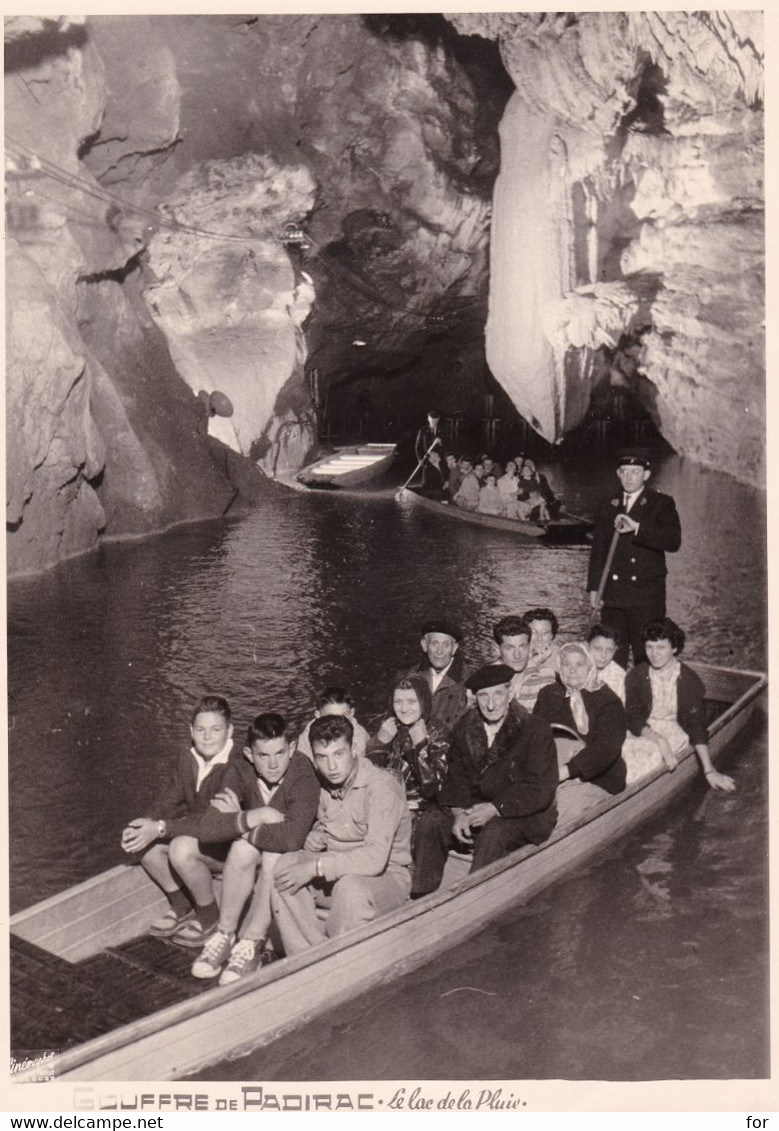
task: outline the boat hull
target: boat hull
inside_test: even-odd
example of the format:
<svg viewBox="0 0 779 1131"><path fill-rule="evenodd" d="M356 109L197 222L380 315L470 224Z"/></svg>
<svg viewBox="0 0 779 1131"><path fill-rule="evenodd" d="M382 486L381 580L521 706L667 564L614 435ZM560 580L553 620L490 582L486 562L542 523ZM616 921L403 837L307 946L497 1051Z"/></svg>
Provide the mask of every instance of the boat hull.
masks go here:
<svg viewBox="0 0 779 1131"><path fill-rule="evenodd" d="M340 448L332 455L325 457L299 472L296 477L297 481L308 487L324 489L353 488L369 481L377 477L388 468L394 457L396 444L367 444Z"/></svg>
<svg viewBox="0 0 779 1131"><path fill-rule="evenodd" d="M424 508L447 518L474 526L506 532L516 537L528 538L561 545L584 543L593 526L588 520L562 512L559 518L543 524L469 511L451 504L428 498L412 490L403 493L403 497L408 497Z"/></svg>
<svg viewBox="0 0 779 1131"><path fill-rule="evenodd" d="M176 1079L225 1058L238 1056L270 1043L343 1002L409 971L476 933L507 908L521 904L658 811L690 784L699 772L695 753L688 748L673 774L659 771L616 796L607 795L587 812L563 818L545 845L525 847L448 887L409 904L376 922L291 959L284 959L231 986L217 988L61 1053L56 1064L58 1079L121 1080ZM145 929L158 912L161 896L138 867L122 866L13 917L12 932L73 960ZM760 705L766 684L764 675L695 665L705 682L709 698L732 704L715 719L710 729L710 750L716 760ZM564 783L560 792L576 790L576 783ZM572 812L561 800L561 812Z"/></svg>

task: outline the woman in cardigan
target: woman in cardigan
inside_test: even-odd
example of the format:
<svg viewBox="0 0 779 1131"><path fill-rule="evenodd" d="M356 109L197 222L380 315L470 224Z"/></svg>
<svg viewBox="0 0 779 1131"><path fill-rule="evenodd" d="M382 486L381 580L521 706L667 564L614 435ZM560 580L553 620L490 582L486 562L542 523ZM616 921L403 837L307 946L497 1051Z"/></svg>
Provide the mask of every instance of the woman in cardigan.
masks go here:
<svg viewBox="0 0 779 1131"><path fill-rule="evenodd" d="M446 775L449 744L447 736L429 724L432 701L430 687L425 679L415 675L402 675L395 678L390 697L391 714L382 722L377 733L368 743L366 754L370 761L394 774L404 784L409 808L413 815L429 806L437 794Z"/></svg>
<svg viewBox="0 0 779 1131"><path fill-rule="evenodd" d="M734 779L713 769L708 747L703 682L689 667L678 659L685 643L685 633L669 617L647 622L641 635L645 644L647 660L633 668L626 677L626 710L631 733L623 751L628 767L628 781L632 781L664 765L670 772L676 768L678 756L688 742L693 745L710 788L731 792L736 788Z"/></svg>
<svg viewBox="0 0 779 1131"><path fill-rule="evenodd" d="M623 705L613 691L599 682L594 662L585 644L569 643L560 647L560 669L558 681L541 688L533 712L553 724L564 725L578 736L581 744L576 752L560 769L560 782L576 778L589 782L610 794L620 793L625 787L626 769L620 753L627 729Z"/></svg>

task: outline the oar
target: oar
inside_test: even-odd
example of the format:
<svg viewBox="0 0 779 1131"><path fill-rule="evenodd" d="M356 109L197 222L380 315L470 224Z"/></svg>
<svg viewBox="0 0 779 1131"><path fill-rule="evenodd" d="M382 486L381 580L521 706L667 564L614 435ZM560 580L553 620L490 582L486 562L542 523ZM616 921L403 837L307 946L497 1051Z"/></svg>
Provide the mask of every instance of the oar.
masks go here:
<svg viewBox="0 0 779 1131"><path fill-rule="evenodd" d="M588 624L588 630L597 621L600 615L600 603L602 598L610 568L613 560L620 535L619 531L615 530L609 548L604 566L601 575L597 591L594 605L591 609Z"/></svg>
<svg viewBox="0 0 779 1131"><path fill-rule="evenodd" d="M408 486L422 466L426 458L441 441L440 437L436 437L431 445L420 460L407 480L396 492L396 498L401 498L404 494Z"/></svg>

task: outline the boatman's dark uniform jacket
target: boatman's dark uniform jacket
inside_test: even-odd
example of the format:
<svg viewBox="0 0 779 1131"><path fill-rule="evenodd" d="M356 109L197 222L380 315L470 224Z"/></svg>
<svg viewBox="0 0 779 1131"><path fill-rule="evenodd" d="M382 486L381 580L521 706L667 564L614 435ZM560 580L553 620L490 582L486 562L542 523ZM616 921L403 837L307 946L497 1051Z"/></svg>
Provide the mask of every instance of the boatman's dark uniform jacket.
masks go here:
<svg viewBox="0 0 779 1131"><path fill-rule="evenodd" d="M467 706L467 693L464 683L466 676L459 654L455 654L447 672L440 681L436 690L432 692L434 670L426 655L409 674L422 674L430 686L432 695L432 706L430 723L440 730L449 733L466 712Z"/></svg>
<svg viewBox="0 0 779 1131"><path fill-rule="evenodd" d="M473 871L526 843L540 844L550 836L558 817L555 798L559 775L555 745L550 727L544 720L531 716L519 704L512 702L503 724L489 748L483 720L477 710L470 710L455 728L450 749L447 777L437 799L437 807L421 815L415 835L415 857L413 892L418 895L436 889L440 883L448 851L452 847L463 848L452 835L451 808L466 809L480 802L489 801L496 807L499 815L475 832Z"/></svg>
<svg viewBox="0 0 779 1131"><path fill-rule="evenodd" d="M602 621L616 628L623 640L623 648L616 658L626 666L627 657L625 636L629 636L636 662L643 658L643 647L640 642L640 630L647 621L665 617L667 566L664 553L678 551L681 545L681 527L674 499L645 486L629 513L629 517L639 523L639 531L620 534L603 593ZM614 522L617 515L625 512L622 490L601 506L596 517L589 566L587 587L590 592L598 589L614 532ZM620 615L610 615L610 610L620 610Z"/></svg>
<svg viewBox="0 0 779 1131"><path fill-rule="evenodd" d="M283 778L267 804L284 814L285 821L272 824L264 824L248 832L247 840L258 849L278 853L300 850L315 821L319 804L320 784L310 760L302 753L294 752ZM247 832L244 811L266 805L260 793L256 772L244 756L230 766L224 776L222 789L233 789L241 806L241 813L222 812L212 805L203 815L199 824L199 838L208 843L231 841Z"/></svg>
<svg viewBox="0 0 779 1131"><path fill-rule="evenodd" d="M447 479L447 472L446 455L443 437L439 431L434 432L427 423L419 429L415 441L415 453L417 462L424 460L422 468L422 484L423 490L432 490L437 491L442 489ZM433 450L440 460L438 466L431 462L429 456L425 458L436 437L440 441Z"/></svg>

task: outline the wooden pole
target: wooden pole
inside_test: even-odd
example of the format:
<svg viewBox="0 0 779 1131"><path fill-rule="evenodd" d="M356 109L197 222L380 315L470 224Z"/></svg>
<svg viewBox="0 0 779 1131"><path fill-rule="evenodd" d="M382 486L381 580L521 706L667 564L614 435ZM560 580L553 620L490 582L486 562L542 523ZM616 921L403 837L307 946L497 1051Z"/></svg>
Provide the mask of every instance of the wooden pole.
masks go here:
<svg viewBox="0 0 779 1131"><path fill-rule="evenodd" d="M396 498L401 498L408 486L422 466L426 458L441 441L440 437L437 436L429 448L420 460L405 483L399 489L396 493Z"/></svg>
<svg viewBox="0 0 779 1131"><path fill-rule="evenodd" d="M596 622L600 615L600 605L608 576L613 560L620 535L619 531L615 530L609 548L604 566L601 575L594 604L591 608L588 624L588 629L592 627Z"/></svg>

